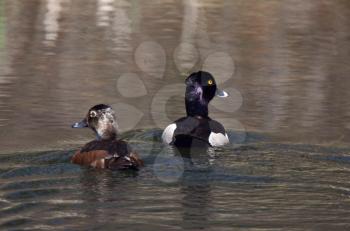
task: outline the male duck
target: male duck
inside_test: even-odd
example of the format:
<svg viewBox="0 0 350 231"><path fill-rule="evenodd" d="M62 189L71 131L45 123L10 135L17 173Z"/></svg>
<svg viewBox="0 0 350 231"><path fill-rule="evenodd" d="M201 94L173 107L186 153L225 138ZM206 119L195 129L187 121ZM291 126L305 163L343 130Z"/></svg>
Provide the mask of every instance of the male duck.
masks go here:
<svg viewBox="0 0 350 231"><path fill-rule="evenodd" d="M72 163L78 164L86 166L91 166L97 168L117 170L126 169L137 169L144 164L143 162L136 153L132 151L130 147L125 141L117 140L117 125L114 110L109 106L102 103L91 108L83 120L72 125L72 128L78 128L89 127L96 133L97 139L85 144L81 149L77 151L71 159Z"/></svg>
<svg viewBox="0 0 350 231"><path fill-rule="evenodd" d="M163 143L172 144L179 147L187 147L208 145L213 147L222 146L229 143L229 139L223 125L216 121L211 119L208 115L208 105L215 95L222 97L227 97L228 95L226 92L218 89L214 78L210 73L203 71L197 71L199 72L192 73L185 81L186 86L185 101L187 116L179 119L166 127L163 132L162 137Z"/></svg>

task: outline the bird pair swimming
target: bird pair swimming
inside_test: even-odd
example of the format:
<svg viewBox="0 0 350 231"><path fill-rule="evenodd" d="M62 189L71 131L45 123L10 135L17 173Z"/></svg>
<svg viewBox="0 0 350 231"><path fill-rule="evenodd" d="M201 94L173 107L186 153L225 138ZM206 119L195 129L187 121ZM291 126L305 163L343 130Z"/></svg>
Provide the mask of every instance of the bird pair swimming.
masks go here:
<svg viewBox="0 0 350 231"><path fill-rule="evenodd" d="M215 96L224 97L229 96L226 92L218 89L214 78L209 72L200 71L191 74L185 81L186 86L185 101L187 116L177 120L165 128L162 135L162 139L164 143L181 147L206 146L214 146L212 147L222 146L229 143L229 139L223 126L218 122L211 119L208 115L208 104ZM73 124L72 127L77 128L89 127L96 133L97 139L88 143L73 155L72 159L72 163L98 168L117 169L137 169L143 165L143 161L138 156L125 141L117 140L117 134L118 126L116 120L115 113L111 107L102 103L91 108L84 119L80 122Z"/></svg>

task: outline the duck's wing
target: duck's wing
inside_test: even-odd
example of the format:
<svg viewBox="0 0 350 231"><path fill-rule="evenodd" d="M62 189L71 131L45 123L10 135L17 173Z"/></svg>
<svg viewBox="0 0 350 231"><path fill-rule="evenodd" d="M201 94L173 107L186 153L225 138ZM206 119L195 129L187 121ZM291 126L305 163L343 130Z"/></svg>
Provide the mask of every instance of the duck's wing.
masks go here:
<svg viewBox="0 0 350 231"><path fill-rule="evenodd" d="M143 161L140 159L136 153L130 153L130 155L128 156L116 156L116 155L108 157L104 159L106 168L113 170L117 170L132 169L137 170L144 165Z"/></svg>
<svg viewBox="0 0 350 231"><path fill-rule="evenodd" d="M75 153L71 159L72 163L81 165L86 166L91 166L97 168L105 168L105 166L104 159L111 156L110 152L109 151L111 143L112 142L98 141L100 140L95 140L86 144L79 150Z"/></svg>
<svg viewBox="0 0 350 231"><path fill-rule="evenodd" d="M145 165L144 164L143 162L136 152L132 150L132 149L128 144L127 142L121 140L113 141L113 145L111 145L109 151L112 155L113 156L105 158L106 160L105 164L107 169L108 168L114 170L130 169L134 169L136 170Z"/></svg>

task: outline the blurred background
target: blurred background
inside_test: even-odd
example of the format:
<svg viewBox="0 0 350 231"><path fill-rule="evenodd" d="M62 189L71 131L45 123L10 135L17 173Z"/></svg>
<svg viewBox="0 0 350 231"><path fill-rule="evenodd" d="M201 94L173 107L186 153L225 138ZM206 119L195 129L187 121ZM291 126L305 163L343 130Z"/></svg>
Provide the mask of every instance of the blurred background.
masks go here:
<svg viewBox="0 0 350 231"><path fill-rule="evenodd" d="M169 121L161 118L153 118L151 105L156 95L158 103L167 100L165 111L170 120L184 115L183 98L180 92L176 97L157 95L164 86L177 84L180 89L187 74L202 69L206 62L219 81L221 88L233 88L242 99L238 106L231 100L221 102L221 107L211 107L211 116L229 125L232 117L239 122L240 129L270 133L277 141L325 144L346 144L349 140L350 106L349 102L350 66L348 62L350 55L350 4L347 0L269 1L252 0L248 1L200 0L185 1L159 0L150 1L76 0L2 0L0 4L0 124L1 128L0 141L2 152L18 150L58 148L91 137L88 131L71 130L70 125L84 116L88 108L97 103L106 103L116 107L119 123L123 131L148 127L160 127Z"/></svg>

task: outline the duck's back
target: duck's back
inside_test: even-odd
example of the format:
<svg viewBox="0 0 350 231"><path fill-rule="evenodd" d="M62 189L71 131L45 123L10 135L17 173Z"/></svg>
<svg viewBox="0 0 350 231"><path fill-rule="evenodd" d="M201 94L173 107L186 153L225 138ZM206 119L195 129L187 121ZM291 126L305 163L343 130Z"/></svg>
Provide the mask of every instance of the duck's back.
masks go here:
<svg viewBox="0 0 350 231"><path fill-rule="evenodd" d="M118 155L122 156L126 156L131 150L131 149L127 143L125 141L121 140L95 140L86 144L81 148L81 152L88 152L96 150L103 150L111 154L117 153Z"/></svg>
<svg viewBox="0 0 350 231"><path fill-rule="evenodd" d="M175 146L184 147L202 146L206 145L211 146L220 146L228 143L228 138L225 130L223 126L218 122L207 117L197 117L188 116L179 119L172 124L168 126L165 130L163 134L163 140L168 140L170 144L174 144ZM174 132L171 135L171 129ZM172 137L170 141L170 137Z"/></svg>
<svg viewBox="0 0 350 231"><path fill-rule="evenodd" d="M142 161L139 158L136 153L133 152L130 147L125 141L119 140L95 140L88 143L78 151L75 154L72 158L72 163L99 168L120 169L137 168L143 165Z"/></svg>

